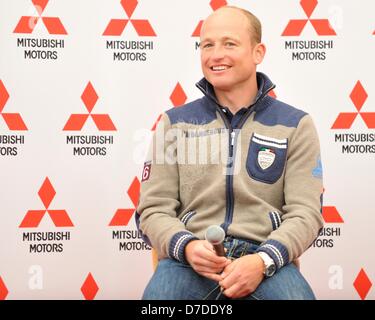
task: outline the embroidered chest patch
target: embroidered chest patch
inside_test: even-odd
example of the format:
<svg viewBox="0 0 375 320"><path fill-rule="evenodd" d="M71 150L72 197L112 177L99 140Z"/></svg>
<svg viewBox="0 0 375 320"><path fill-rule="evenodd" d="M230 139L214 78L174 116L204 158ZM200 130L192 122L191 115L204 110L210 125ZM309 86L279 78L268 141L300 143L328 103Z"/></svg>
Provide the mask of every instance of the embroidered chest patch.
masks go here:
<svg viewBox="0 0 375 320"><path fill-rule="evenodd" d="M264 148L264 147L259 150L257 160L260 167L264 170L265 170L271 166L274 163L275 159L275 151L269 148Z"/></svg>

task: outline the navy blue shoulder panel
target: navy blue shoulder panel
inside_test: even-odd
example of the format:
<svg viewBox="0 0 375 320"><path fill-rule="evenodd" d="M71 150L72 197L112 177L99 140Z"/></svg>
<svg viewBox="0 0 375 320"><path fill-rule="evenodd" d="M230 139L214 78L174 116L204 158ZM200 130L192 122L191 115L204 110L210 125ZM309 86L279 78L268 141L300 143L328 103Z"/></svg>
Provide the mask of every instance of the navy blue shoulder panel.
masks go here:
<svg viewBox="0 0 375 320"><path fill-rule="evenodd" d="M167 111L166 113L168 116L172 125L180 122L185 123L193 124L202 125L208 124L216 119L216 108L212 102L207 99L209 98L203 97L179 107L174 108Z"/></svg>
<svg viewBox="0 0 375 320"><path fill-rule="evenodd" d="M292 127L296 128L301 120L307 113L303 111L293 107L287 104L268 96L263 99L262 103L267 105L255 114L254 120L264 125L270 126L281 125L288 127Z"/></svg>

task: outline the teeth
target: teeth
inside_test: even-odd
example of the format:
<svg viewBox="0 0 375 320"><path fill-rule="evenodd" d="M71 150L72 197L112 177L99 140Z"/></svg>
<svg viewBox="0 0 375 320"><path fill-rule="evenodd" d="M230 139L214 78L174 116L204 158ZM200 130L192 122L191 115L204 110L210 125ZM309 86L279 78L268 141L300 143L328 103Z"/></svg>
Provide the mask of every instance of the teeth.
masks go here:
<svg viewBox="0 0 375 320"><path fill-rule="evenodd" d="M212 69L214 71L222 71L227 69L227 66L213 66Z"/></svg>

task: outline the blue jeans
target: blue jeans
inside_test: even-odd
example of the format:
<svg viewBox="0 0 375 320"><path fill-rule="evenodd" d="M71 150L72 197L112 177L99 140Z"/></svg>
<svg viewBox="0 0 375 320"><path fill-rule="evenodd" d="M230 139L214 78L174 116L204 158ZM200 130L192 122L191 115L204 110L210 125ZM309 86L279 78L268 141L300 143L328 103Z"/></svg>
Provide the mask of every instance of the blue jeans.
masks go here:
<svg viewBox="0 0 375 320"><path fill-rule="evenodd" d="M206 299L210 300L229 299L220 293L220 288L217 283L196 273L189 265L184 264L172 259L164 259L159 261L157 268L154 273L143 294L142 300L199 300ZM314 300L315 296L311 288L294 264L290 263L279 270L271 277L263 280L255 291L251 294L242 298L245 300ZM230 238L225 238L224 245L227 250L227 256L233 258L238 258L246 254L253 254L259 245L249 241Z"/></svg>

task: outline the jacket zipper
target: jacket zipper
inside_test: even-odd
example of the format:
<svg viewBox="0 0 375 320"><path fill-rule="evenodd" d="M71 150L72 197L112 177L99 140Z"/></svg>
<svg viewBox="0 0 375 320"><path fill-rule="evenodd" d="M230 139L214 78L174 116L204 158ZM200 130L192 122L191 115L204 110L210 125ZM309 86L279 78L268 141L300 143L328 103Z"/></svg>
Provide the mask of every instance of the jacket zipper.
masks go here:
<svg viewBox="0 0 375 320"><path fill-rule="evenodd" d="M233 186L233 175L228 171L233 170L234 161L233 156L235 137L235 132L232 127L226 116L223 112L220 105L218 105L218 111L226 127L229 131L229 153L227 161L226 176L226 200L227 198L226 212L224 222L221 226L222 226L226 235L230 222L229 217L233 216L233 205L234 201ZM230 161L232 158L232 164Z"/></svg>
<svg viewBox="0 0 375 320"><path fill-rule="evenodd" d="M236 142L236 132L229 121L224 113L223 114L222 107L217 103L219 113L229 131L229 154L227 163L226 176L226 196L227 200L226 213L224 223L221 225L227 235L229 225L232 223L233 218L234 206L233 174L235 161L234 146ZM255 103L250 106L248 111L243 115L235 129L241 129L244 124L249 117L254 111L254 106L270 91L276 86L272 85L269 89L265 91L262 95ZM232 161L230 164L230 160Z"/></svg>

